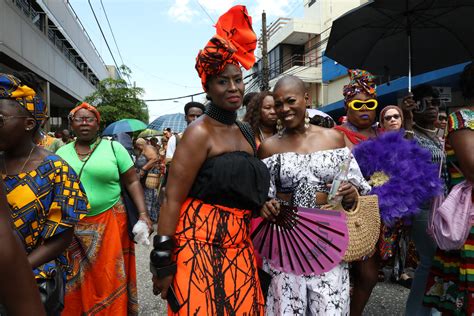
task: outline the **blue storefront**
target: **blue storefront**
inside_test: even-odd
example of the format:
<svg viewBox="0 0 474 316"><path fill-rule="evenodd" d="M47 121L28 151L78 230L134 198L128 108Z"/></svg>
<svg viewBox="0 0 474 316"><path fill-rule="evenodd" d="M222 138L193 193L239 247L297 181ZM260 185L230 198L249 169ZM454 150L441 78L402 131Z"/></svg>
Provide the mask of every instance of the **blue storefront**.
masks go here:
<svg viewBox="0 0 474 316"><path fill-rule="evenodd" d="M412 78L412 87L422 84L427 84L439 87L450 87L452 92L459 91L459 78L464 68L469 63L464 63L455 65L418 75ZM402 77L378 86L377 91L379 103L382 105L397 104L397 100L408 93L408 77ZM347 69L334 61L324 56L322 68L322 79L325 84L329 84L331 81L341 77L347 75ZM319 108L323 111L329 114L336 119L344 114L344 104L342 99L338 101ZM455 99L454 101L452 105L455 105Z"/></svg>

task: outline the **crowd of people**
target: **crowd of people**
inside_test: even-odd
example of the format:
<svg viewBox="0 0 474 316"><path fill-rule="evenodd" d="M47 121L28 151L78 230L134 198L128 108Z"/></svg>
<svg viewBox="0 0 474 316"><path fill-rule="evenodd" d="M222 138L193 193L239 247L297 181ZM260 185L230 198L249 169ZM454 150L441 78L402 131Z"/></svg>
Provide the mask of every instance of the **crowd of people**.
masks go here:
<svg viewBox="0 0 474 316"><path fill-rule="evenodd" d="M0 286L0 315L138 315L137 280L132 224L141 220L150 234L156 230L149 261L154 293L167 300L170 315L362 315L374 287L387 270L390 278L410 288L405 315L430 315L437 312L448 315L474 315L474 225L459 249L447 250L439 247L430 233L434 196L447 196L463 180L472 188L474 165L474 63L467 64L459 81L465 103L444 109L437 90L427 84L416 87L397 104L379 104L374 76L363 70L349 70L349 83L343 87L345 118L339 126L327 115L309 115L305 83L295 76L284 76L268 91L246 94L241 67L248 69L255 63L254 52L257 40L245 7L236 5L217 21L216 33L196 57L196 68L208 100L206 105L196 102L186 103L184 114L188 127L181 134L165 128L161 137L142 138L127 134L115 135L113 140L100 137L101 115L95 107L83 102L68 114L70 130L63 130L54 136L41 132L48 116L37 79L29 73L0 74L0 150L1 154L0 201L0 246L3 250L0 265L3 269ZM347 165L344 181L334 190L340 209L348 213L357 206L361 196L370 195L373 189L388 182L391 175L379 173L377 179L363 175L371 161L355 158L355 151L368 142L382 139L396 134L406 146L414 146L422 155L414 158L434 166L436 182L419 177L417 186L426 198L407 216L388 221L383 215L377 245L357 260L338 260L328 271L303 275L289 272L255 250L251 235L255 218L278 224L288 208L322 209L331 204L333 187L343 165ZM237 119L237 109L246 104L246 113L242 121ZM381 148L394 153L401 148Z"/></svg>

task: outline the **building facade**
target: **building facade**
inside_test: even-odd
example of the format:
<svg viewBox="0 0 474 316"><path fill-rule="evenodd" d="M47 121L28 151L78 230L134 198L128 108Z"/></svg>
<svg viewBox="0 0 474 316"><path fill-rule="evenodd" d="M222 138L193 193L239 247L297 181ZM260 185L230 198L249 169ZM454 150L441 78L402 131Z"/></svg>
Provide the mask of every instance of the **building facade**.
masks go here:
<svg viewBox="0 0 474 316"><path fill-rule="evenodd" d="M333 20L349 10L361 4L361 0L310 0L303 3L304 9L303 18L279 18L268 27L267 32L268 43L267 45L269 65L269 79L270 87L274 86L278 79L285 75L294 75L303 80L309 95L309 106L316 108L328 103L330 90L323 80L323 56ZM260 59L253 68L254 73L261 76L262 70L262 63ZM249 91L259 90L258 84L253 84Z"/></svg>
<svg viewBox="0 0 474 316"><path fill-rule="evenodd" d="M99 81L109 76L109 71L73 9L66 0L0 0L0 72L29 71L35 73L42 82L43 98L49 107L50 123L52 129L62 128L67 126L66 118L69 111L76 103L94 91L96 86Z"/></svg>

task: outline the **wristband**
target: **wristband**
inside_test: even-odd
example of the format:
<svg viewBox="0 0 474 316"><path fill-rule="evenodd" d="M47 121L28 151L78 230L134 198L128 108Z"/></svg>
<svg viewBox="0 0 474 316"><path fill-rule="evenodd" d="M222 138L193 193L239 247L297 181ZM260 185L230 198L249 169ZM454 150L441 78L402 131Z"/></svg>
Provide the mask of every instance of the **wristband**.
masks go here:
<svg viewBox="0 0 474 316"><path fill-rule="evenodd" d="M174 262L171 260L172 252L169 250L162 251L158 250L155 249L151 251L150 256L150 262L156 266L160 268L168 265Z"/></svg>
<svg viewBox="0 0 474 316"><path fill-rule="evenodd" d="M157 250L167 250L172 251L175 247L174 239L170 236L164 236L156 235L154 238L153 243L154 249Z"/></svg>
<svg viewBox="0 0 474 316"><path fill-rule="evenodd" d="M150 262L150 271L152 274L160 279L170 275L174 275L176 273L177 269L177 265L174 263L164 267L159 268L154 265Z"/></svg>

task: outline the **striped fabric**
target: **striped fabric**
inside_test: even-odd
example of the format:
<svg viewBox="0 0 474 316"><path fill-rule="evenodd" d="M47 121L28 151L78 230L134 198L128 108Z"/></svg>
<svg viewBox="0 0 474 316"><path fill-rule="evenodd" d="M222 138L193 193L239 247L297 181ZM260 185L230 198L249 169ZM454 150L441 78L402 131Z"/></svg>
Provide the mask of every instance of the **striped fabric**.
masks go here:
<svg viewBox="0 0 474 316"><path fill-rule="evenodd" d="M449 252L438 249L434 258L427 285L424 300L424 305L435 308L447 315L474 315L474 227L472 227L469 235L463 247L459 250ZM469 129L474 130L474 111L465 109L451 114L448 119L448 132L451 132L462 129ZM465 179L456 167L457 161L454 152L451 147L447 146L448 161L448 165L450 173L450 186L455 185Z"/></svg>

